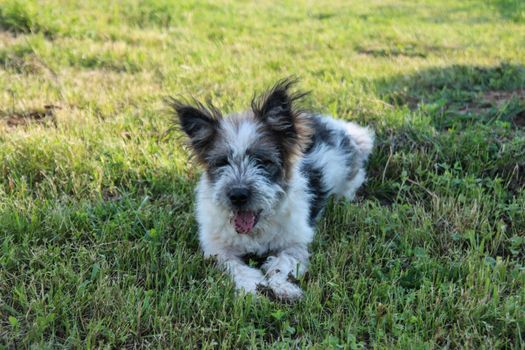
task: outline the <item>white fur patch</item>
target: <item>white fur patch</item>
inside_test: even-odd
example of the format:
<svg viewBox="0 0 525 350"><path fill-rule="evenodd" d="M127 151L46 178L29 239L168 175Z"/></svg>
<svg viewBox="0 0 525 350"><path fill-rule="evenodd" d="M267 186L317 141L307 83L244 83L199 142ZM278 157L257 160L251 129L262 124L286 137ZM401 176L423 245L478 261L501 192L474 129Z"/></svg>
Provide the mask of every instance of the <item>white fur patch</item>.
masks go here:
<svg viewBox="0 0 525 350"><path fill-rule="evenodd" d="M352 122L347 122L345 126L346 131L352 138L356 143L358 147L363 153L364 156L367 157L369 156L372 150L375 136L373 132L370 128L366 127L362 127Z"/></svg>

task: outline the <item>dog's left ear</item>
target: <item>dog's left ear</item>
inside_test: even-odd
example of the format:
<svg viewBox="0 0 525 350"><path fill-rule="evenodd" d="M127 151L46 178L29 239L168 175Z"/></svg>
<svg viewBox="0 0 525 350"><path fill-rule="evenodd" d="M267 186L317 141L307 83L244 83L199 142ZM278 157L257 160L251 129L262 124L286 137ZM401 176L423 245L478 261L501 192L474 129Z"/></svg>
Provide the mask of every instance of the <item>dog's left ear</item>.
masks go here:
<svg viewBox="0 0 525 350"><path fill-rule="evenodd" d="M252 109L256 118L268 126L268 127L282 145L285 157L294 154L299 154L308 144L311 132L310 126L304 112L297 107L297 101L308 93L292 92L290 90L297 80L289 79L283 79L275 84L272 88L261 97L252 101Z"/></svg>

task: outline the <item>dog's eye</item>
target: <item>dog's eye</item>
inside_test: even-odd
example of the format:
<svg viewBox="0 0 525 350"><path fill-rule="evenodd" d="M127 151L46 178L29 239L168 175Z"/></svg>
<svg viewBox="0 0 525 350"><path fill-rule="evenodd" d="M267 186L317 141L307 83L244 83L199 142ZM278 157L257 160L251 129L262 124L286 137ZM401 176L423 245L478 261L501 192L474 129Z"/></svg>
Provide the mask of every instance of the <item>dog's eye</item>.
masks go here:
<svg viewBox="0 0 525 350"><path fill-rule="evenodd" d="M264 158L256 158L255 160L257 164L263 167L270 167L274 165L275 164L272 160Z"/></svg>
<svg viewBox="0 0 525 350"><path fill-rule="evenodd" d="M218 168L220 168L229 165L229 161L227 157L222 157L215 160L213 165Z"/></svg>

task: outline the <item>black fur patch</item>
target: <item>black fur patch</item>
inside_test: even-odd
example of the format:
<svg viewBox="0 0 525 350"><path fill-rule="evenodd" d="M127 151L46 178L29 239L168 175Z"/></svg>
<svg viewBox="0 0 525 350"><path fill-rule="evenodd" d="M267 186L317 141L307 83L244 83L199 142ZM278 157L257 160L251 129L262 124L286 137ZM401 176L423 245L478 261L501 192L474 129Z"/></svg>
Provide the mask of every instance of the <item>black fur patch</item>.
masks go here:
<svg viewBox="0 0 525 350"><path fill-rule="evenodd" d="M337 146L337 139L334 130L329 128L326 123L322 121L321 117L313 116L309 117L310 123L312 127L313 132L311 136L311 141L308 147L304 154L310 153L314 148L320 144L324 143L330 146L335 147Z"/></svg>
<svg viewBox="0 0 525 350"><path fill-rule="evenodd" d="M194 106L179 100L169 98L168 103L174 110L178 118L178 123L183 131L189 136L191 143L193 149L201 162L205 164L205 154L212 148L220 126L220 121L222 118L221 112L211 104L207 107L198 101L194 101Z"/></svg>
<svg viewBox="0 0 525 350"><path fill-rule="evenodd" d="M303 163L301 170L305 176L307 180L309 190L311 194L310 203L310 213L309 217L310 225L315 225L315 222L322 212L326 204L328 198L329 190L325 189L322 181L323 175L322 169L318 168L311 164L307 163Z"/></svg>

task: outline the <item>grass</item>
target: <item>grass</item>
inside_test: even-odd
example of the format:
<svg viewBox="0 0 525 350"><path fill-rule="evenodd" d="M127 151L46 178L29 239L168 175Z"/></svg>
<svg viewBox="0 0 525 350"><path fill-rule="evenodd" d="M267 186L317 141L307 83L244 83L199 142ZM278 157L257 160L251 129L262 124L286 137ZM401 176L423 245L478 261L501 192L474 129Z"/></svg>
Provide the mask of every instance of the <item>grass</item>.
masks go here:
<svg viewBox="0 0 525 350"><path fill-rule="evenodd" d="M525 349L525 27L523 2L516 0L457 1L449 0L406 1L402 0L306 2L206 2L139 0L125 2L0 0L0 348L351 348L472 348ZM369 179L355 204L331 203L318 228L309 275L300 282L306 292L304 301L290 306L264 298L236 298L232 282L199 254L192 193L199 174L177 134L165 136L172 119L162 101L168 94L210 99L227 113L247 106L252 94L291 74L301 76L301 88L313 91L305 107L374 126L378 143L368 165Z"/></svg>

